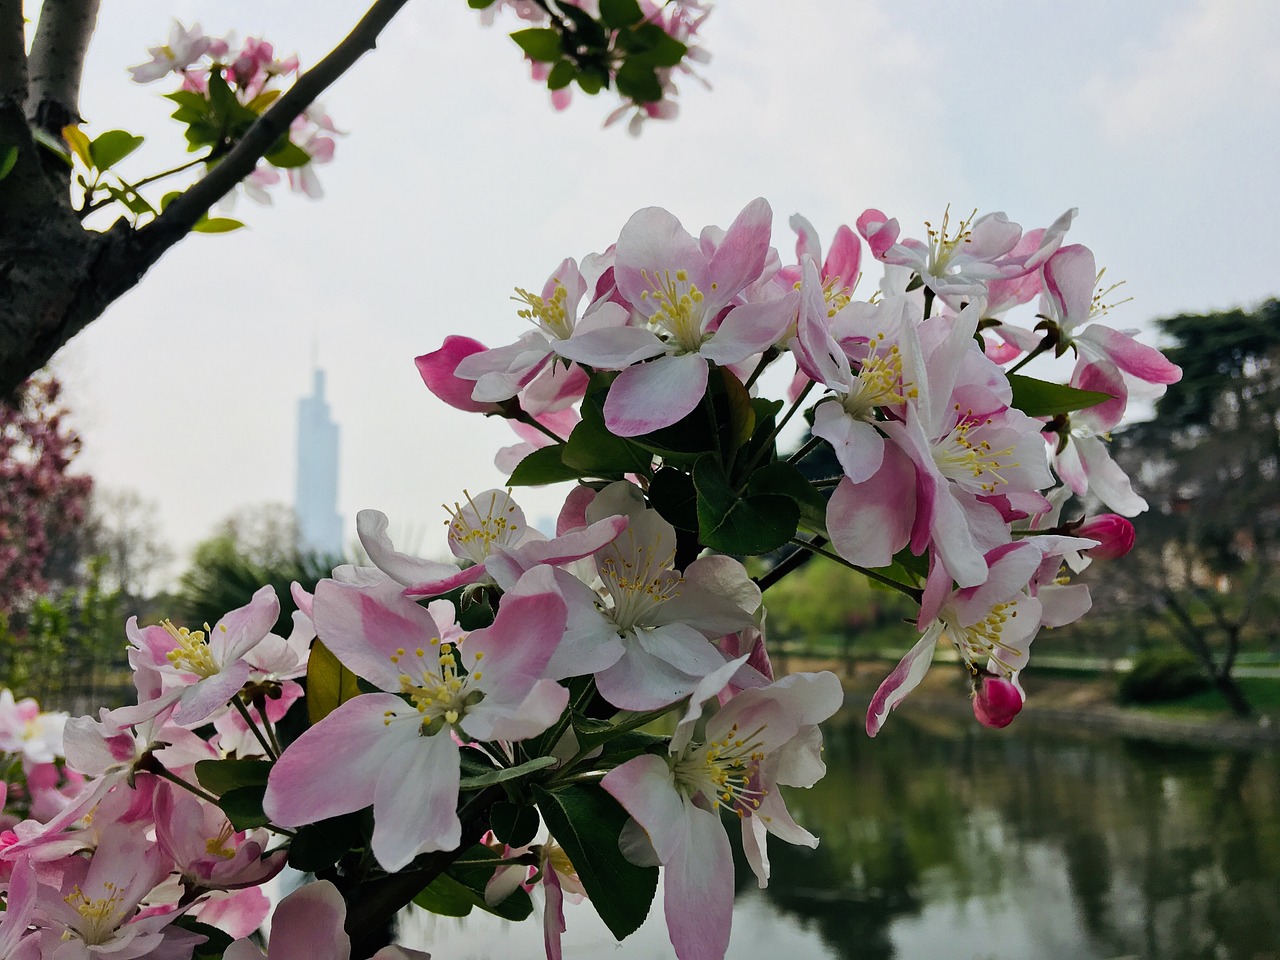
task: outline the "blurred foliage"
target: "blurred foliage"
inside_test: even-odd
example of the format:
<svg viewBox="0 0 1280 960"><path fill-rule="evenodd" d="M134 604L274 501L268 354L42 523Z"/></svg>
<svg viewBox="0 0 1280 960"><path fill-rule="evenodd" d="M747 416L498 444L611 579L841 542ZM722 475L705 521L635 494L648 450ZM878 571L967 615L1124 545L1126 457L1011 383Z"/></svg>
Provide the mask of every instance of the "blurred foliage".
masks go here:
<svg viewBox="0 0 1280 960"><path fill-rule="evenodd" d="M1181 699L1209 688L1210 683L1199 663L1188 653L1182 650L1159 650L1145 652L1134 658L1132 668L1121 680L1118 691L1119 700L1124 703L1142 703L1165 702Z"/></svg>

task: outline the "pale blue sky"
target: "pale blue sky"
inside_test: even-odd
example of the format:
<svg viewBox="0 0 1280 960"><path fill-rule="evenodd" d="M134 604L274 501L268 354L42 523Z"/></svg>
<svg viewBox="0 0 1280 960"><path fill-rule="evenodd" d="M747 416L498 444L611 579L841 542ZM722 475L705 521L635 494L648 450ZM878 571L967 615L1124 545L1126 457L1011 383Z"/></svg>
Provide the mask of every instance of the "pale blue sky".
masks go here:
<svg viewBox="0 0 1280 960"><path fill-rule="evenodd" d="M86 443L82 462L105 486L132 487L158 502L172 543L184 551L238 506L292 498L295 400L309 389L313 340L343 432L340 509L349 520L364 506L386 511L396 530L426 530L434 553L445 500L501 483L491 454L511 437L505 424L454 413L426 393L411 360L457 331L499 346L523 332L509 297L514 286L538 287L561 259L605 248L634 209L655 203L674 211L690 230L728 222L753 196L766 196L776 213L775 244L790 254L786 216L803 211L826 237L871 205L899 218L908 234L946 207L1002 211L1028 228L1045 225L1069 206L1081 208L1070 239L1088 244L1133 300L1111 316L1115 326L1145 327L1156 316L1252 304L1280 292L1276 158L1280 151L1280 8L1270 2L911 2L907 0L722 0L704 28L711 93L686 80L677 122L650 125L639 139L598 127L612 103L580 97L566 114L554 114L500 28L483 29L463 0L419 0L406 6L374 51L324 98L346 137L321 175L328 195L318 203L280 194L273 209L238 204L251 229L224 236L188 238L57 361ZM167 119L166 83L136 88L123 71L166 37L169 13L214 32L259 33L313 64L354 22L351 2L298 4L241 0L107 0L91 55L83 110L91 133L120 125L149 137L126 169L140 176L183 158L180 130ZM552 512L554 496L519 494L531 516Z"/></svg>

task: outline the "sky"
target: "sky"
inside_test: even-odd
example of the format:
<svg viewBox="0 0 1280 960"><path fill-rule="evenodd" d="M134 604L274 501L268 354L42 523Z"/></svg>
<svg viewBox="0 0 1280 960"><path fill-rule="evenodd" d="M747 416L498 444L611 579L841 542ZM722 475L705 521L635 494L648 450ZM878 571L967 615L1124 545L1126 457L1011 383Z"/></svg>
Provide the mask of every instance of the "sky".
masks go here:
<svg viewBox="0 0 1280 960"><path fill-rule="evenodd" d="M334 162L319 169L326 195L318 202L280 192L269 209L239 199L234 214L249 226L232 234L187 237L54 360L85 447L77 465L105 488L133 489L155 504L169 543L183 556L223 518L250 505L293 500L296 401L310 390L313 359L326 370L331 409L342 430L339 504L351 539L358 509L385 511L396 539L428 556L444 554L442 504L503 483L492 454L514 438L505 423L451 410L425 390L412 361L455 332L502 346L526 330L510 298L515 286L538 289L562 259L605 249L635 210L652 204L671 210L693 234L706 224L726 226L748 201L763 195L775 213L774 244L790 260L789 215L803 212L826 239L870 206L896 217L910 236L944 211L1002 211L1027 229L1048 224L1070 206L1080 210L1068 239L1088 244L1130 301L1110 316L1113 326L1146 330L1157 317L1254 305L1280 293L1280 190L1275 173L1280 134L1280 9L1270 0L1076 0L993 0L960 4L936 0L720 0L701 32L713 60L698 70L711 87L683 78L678 120L647 125L639 139L601 125L614 101L578 95L568 111L555 113L506 33L521 26L511 18L486 29L463 0L416 0L401 10L372 51L327 92L322 102L343 131ZM125 70L167 37L169 14L214 34L257 35L313 65L347 33L361 5L327 0L306 5L258 0L105 0L87 64L81 108L88 134L123 127L148 139L121 170L140 178L186 159L180 126L168 118L170 81L132 85ZM516 496L532 519L555 514L558 492L521 490Z"/></svg>

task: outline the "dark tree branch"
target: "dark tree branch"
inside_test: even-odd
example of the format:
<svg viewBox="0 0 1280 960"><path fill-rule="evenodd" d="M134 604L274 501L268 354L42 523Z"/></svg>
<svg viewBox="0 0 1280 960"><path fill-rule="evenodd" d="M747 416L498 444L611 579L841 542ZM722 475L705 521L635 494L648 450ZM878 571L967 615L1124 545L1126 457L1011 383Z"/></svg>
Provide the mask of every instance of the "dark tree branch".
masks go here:
<svg viewBox="0 0 1280 960"><path fill-rule="evenodd" d="M55 136L68 124L79 122L79 93L84 63L90 39L94 31L100 0L45 0L32 46L28 68L30 86L26 112L32 124Z"/></svg>
<svg viewBox="0 0 1280 960"><path fill-rule="evenodd" d="M27 64L22 6L22 0L0 0L0 102L24 104L27 96Z"/></svg>

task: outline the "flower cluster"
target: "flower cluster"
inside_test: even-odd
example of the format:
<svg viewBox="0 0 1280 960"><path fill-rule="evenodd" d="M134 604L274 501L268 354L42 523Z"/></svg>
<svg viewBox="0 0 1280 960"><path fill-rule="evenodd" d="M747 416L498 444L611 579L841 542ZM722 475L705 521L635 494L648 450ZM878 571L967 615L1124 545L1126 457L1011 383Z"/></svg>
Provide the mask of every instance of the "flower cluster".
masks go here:
<svg viewBox="0 0 1280 960"><path fill-rule="evenodd" d="M696 0L656 3L652 0L616 0L599 3L588 0L553 0L544 4L525 0L491 0L470 5L481 9L483 22L491 25L497 12L505 7L530 26L511 35L528 57L532 80L548 85L554 109L565 110L571 101L571 85L575 82L588 95L607 88L616 90L622 102L606 119L607 127L629 116L628 131L637 136L647 119L674 119L678 114L676 74L687 74L700 80L690 64L707 64L711 56L699 42L698 32L711 7Z"/></svg>
<svg viewBox="0 0 1280 960"><path fill-rule="evenodd" d="M271 908L260 886L288 865L319 877L279 902L267 956L284 957L297 930L341 959L408 902L444 912L481 907L513 920L528 916L541 889L547 957L559 960L566 904L587 899L619 939L644 921L662 871L666 923L679 960L721 960L729 941L735 870L724 814L737 816L745 858L762 886L769 880L768 836L811 847L819 841L788 813L784 789L811 787L825 772L819 726L842 706L841 683L829 672L773 676L761 592L795 566L780 551L802 550L848 566L919 601L918 640L873 696L866 721L872 736L926 672L940 643L952 644L972 679L974 714L984 726L1003 727L1022 709L1019 676L1039 628L1070 623L1090 607L1088 591L1063 572L1128 550L1133 528L1117 514L1062 520L1066 494L1088 492L1122 514L1143 506L1105 452L1105 430L1118 421L1130 393L1155 394L1179 374L1154 351L1099 323L1092 254L1063 240L1075 212L1028 234L1000 214L927 228L926 240L900 239L897 223L873 209L837 232L825 259L813 226L797 216L795 263L772 248L772 209L755 199L726 228L706 227L695 238L665 209L639 210L605 253L562 261L538 292L518 288L516 313L530 328L513 343L492 349L457 335L416 361L427 387L449 405L511 420L522 442L500 454L514 486L572 481L552 532L531 527L510 488L467 493L448 510L438 559L398 551L384 513L362 510L356 525L369 564L341 566L310 591L295 583L290 636L273 633L281 605L269 586L210 627L126 624L137 703L64 723L65 778L46 814L17 821L0 836L0 884L7 890L0 957L144 957L261 956L247 938ZM41 743L24 705L0 698L0 750ZM1069 384L1016 373L1039 353L1077 353ZM802 410L812 434L791 457L779 453L780 432ZM762 374L784 362L787 400L761 396ZM1039 296L1040 324L1029 333L1004 315ZM816 450L827 450L836 475L813 478L802 469ZM859 297L865 251L885 267L882 279ZM776 564L754 579L739 556ZM376 956L404 960L415 952L387 945Z"/></svg>
<svg viewBox="0 0 1280 960"><path fill-rule="evenodd" d="M149 49L151 60L128 69L135 83L149 83L175 73L182 79L179 90L166 96L178 105L173 117L188 126L186 136L190 150L211 149L207 160L216 161L281 94L278 84L298 75L299 63L297 56L278 57L271 42L249 36L237 50L233 37L219 38L205 36L199 23L188 29L175 19L167 44ZM272 201L267 188L281 181L278 169L284 170L292 190L316 199L323 195L314 167L332 161L338 130L320 104L312 104L292 125L287 139L272 149L242 185L246 196L265 205Z"/></svg>

